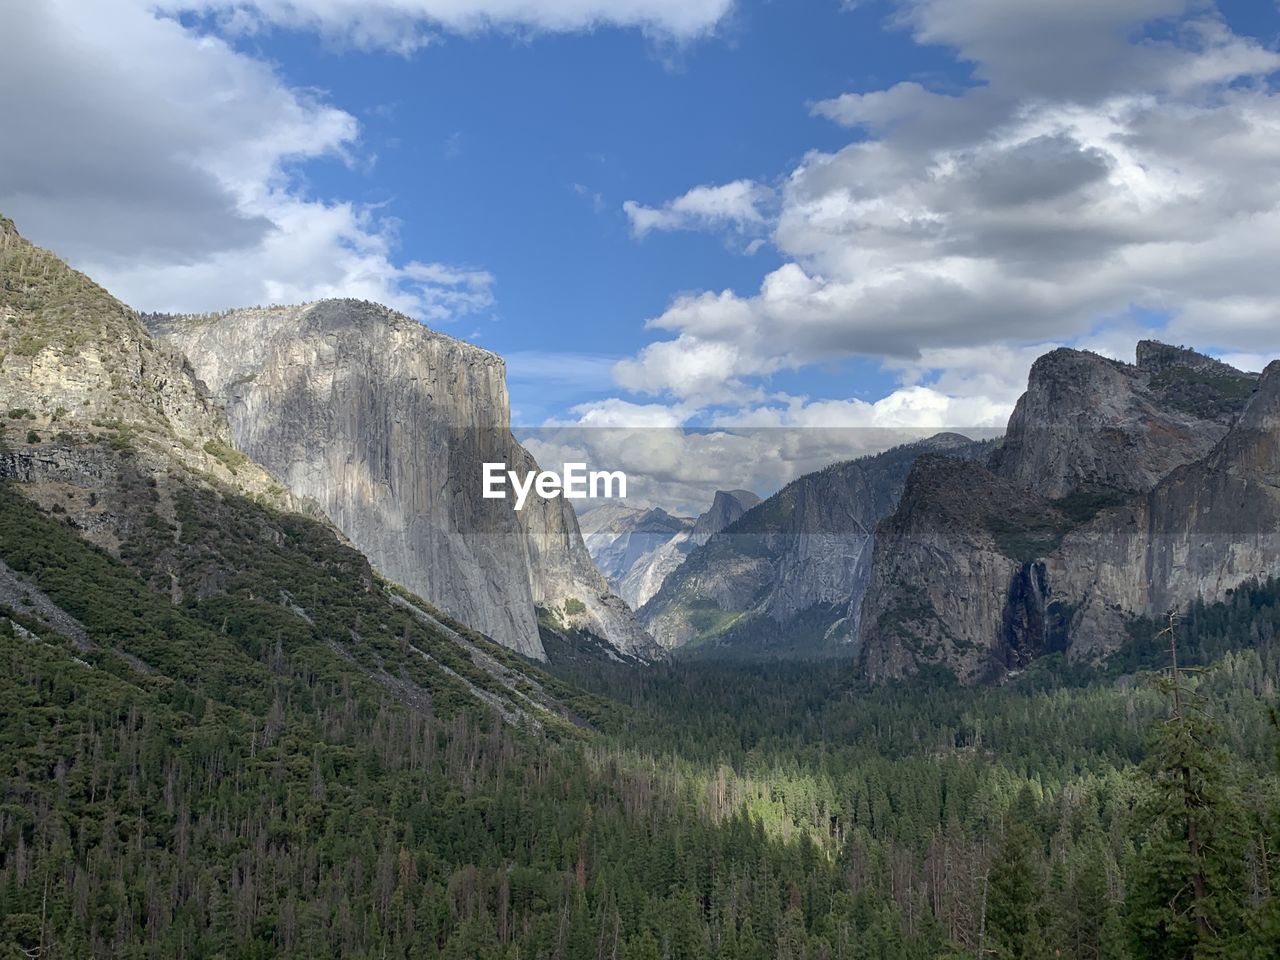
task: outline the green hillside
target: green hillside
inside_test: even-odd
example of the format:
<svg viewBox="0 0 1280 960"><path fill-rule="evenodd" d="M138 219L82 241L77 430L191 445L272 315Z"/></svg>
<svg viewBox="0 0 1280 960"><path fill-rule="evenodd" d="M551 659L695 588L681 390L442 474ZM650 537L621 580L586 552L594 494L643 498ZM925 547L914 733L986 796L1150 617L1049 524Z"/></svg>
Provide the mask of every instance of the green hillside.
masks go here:
<svg viewBox="0 0 1280 960"><path fill-rule="evenodd" d="M643 670L579 665L567 685L473 637L468 648L408 610L323 525L195 488L178 512L179 533L145 526L119 561L83 542L63 521L0 485L0 558L28 587L1 607L0 947L11 957L766 957L974 957L979 941L993 956L1167 957L1158 944L1190 936L1160 891L1189 868L1167 803L1167 699L1147 683L1042 671L1013 688L974 691L930 683L860 692L836 666L687 664ZM1270 707L1280 660L1275 640L1280 594L1273 583L1238 593L1232 604L1205 608L1181 629L1188 656L1220 663L1197 687L1216 732L1196 753L1196 775L1215 785L1203 815L1216 825L1211 910L1232 922L1213 938L1229 956L1253 957L1273 943L1272 900L1262 886L1259 858L1279 840ZM80 622L92 643L77 642L31 611L47 599ZM1160 663L1152 629L1136 627L1132 668ZM471 684L526 715L506 723L468 688ZM180 603L157 571L178 550ZM510 671L504 682L476 663L483 653Z"/></svg>

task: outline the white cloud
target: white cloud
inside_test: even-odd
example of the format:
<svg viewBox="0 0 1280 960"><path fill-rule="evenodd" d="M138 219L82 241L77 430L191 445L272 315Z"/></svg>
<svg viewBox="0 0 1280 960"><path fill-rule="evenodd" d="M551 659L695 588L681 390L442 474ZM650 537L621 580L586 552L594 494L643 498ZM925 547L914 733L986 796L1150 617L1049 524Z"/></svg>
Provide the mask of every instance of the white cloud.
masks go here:
<svg viewBox="0 0 1280 960"><path fill-rule="evenodd" d="M856 400L819 400L777 395L705 418L705 411L691 405L635 404L614 398L577 407L574 420L558 422L542 429L521 432L521 439L543 465L581 461L593 467L627 472L629 506L660 506L672 512L696 513L706 508L717 489L746 488L767 496L798 476L836 462L878 452L949 428L976 438L999 434L1012 408L1012 398L997 402L985 397L957 398L930 386L915 385L902 388L873 403ZM710 420L703 426L690 425L694 418Z"/></svg>
<svg viewBox="0 0 1280 960"><path fill-rule="evenodd" d="M685 40L709 33L731 9L733 0L539 0L535 3L528 0L153 0L156 7L172 13L195 12L216 16L226 30L249 32L274 26L316 31L358 47L377 47L408 54L429 41L433 34L443 31L466 34L490 30L508 30L558 32L587 30L606 25L640 28L659 36Z"/></svg>
<svg viewBox="0 0 1280 960"><path fill-rule="evenodd" d="M291 88L269 66L236 51L217 36L197 34L174 20L156 16L142 0L54 0L38 4L8 4L0 14L7 55L0 59L0 85L27 91L12 103L0 143L0 207L35 241L51 247L137 308L198 311L242 304L304 301L326 296L356 296L378 300L435 322L489 306L492 279L483 273L424 263L396 264L394 224L370 208L309 197L291 173L298 163L326 156L348 163L358 148L359 126L352 116L306 91Z"/></svg>
<svg viewBox="0 0 1280 960"><path fill-rule="evenodd" d="M699 186L657 208L645 206L633 200L625 201L623 208L631 223L633 234L641 238L651 231L665 231L730 227L741 231L762 226L766 221L762 209L772 199L772 190L749 180L738 180L730 183L716 186Z"/></svg>
<svg viewBox="0 0 1280 960"><path fill-rule="evenodd" d="M933 390L950 391L956 378L948 364L962 353L1013 351L1024 375L1028 345L1118 340L1107 331L1132 331L1137 315L1168 314L1167 337L1203 347L1242 351L1280 350L1273 266L1280 254L1280 98L1272 81L1280 54L1233 32L1205 5L1181 0L1088 0L1067 4L998 0L905 0L898 19L921 43L944 44L973 64L978 86L941 94L914 82L822 100L811 111L859 131L859 139L834 152L812 151L784 180L770 240L788 262L767 274L754 294L729 290L679 295L648 327L669 333L617 367L619 385L639 393L720 402L774 372L854 356L879 357L911 382L934 377ZM995 405L1006 404L1013 385L986 383L981 394ZM1133 39L1153 18L1167 21L1147 39Z"/></svg>
<svg viewBox="0 0 1280 960"><path fill-rule="evenodd" d="M641 28L661 37L685 40L710 31L731 6L731 0L555 0L534 4L521 0L43 0L0 4L0 32L6 47L0 62L0 86L23 94L9 98L0 145L0 208L31 239L55 250L137 308L159 310L206 310L241 304L300 301L338 295L372 298L434 323L491 306L493 279L483 271L434 263L398 262L395 221L377 208L311 194L299 172L307 162L326 157L359 168L374 162L362 149L357 119L316 92L293 87L269 65L230 46L225 36L274 27L320 31L358 45L409 50L433 32L588 30L607 25Z"/></svg>

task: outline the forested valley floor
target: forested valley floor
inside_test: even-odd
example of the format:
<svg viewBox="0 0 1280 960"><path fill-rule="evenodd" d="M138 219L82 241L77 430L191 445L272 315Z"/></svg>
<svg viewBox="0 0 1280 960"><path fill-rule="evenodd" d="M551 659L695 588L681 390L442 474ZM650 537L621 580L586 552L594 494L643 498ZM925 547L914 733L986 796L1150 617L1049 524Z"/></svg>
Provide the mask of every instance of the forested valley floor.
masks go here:
<svg viewBox="0 0 1280 960"><path fill-rule="evenodd" d="M841 661L604 667L580 662L551 676L529 665L527 675L561 702L563 723L509 724L464 691L425 677L433 697L413 704L369 677L419 638L349 582L348 558L297 520L276 530L276 552L237 555L237 534L259 508L179 503L182 533L246 572L213 595L172 604L147 573L156 549L144 528L118 561L77 538L60 521L0 486L0 558L110 646L79 650L41 618L0 607L0 958L556 958L560 960L736 958L1256 958L1280 956L1280 905L1273 894L1280 837L1275 721L1280 585L1241 587L1228 602L1189 610L1174 632L1185 673L1172 680L1164 624L1141 622L1107 670L1088 672L1049 658L999 689L963 689L939 674L876 690L859 687ZM291 614L275 599L284 582L307 616Z"/></svg>

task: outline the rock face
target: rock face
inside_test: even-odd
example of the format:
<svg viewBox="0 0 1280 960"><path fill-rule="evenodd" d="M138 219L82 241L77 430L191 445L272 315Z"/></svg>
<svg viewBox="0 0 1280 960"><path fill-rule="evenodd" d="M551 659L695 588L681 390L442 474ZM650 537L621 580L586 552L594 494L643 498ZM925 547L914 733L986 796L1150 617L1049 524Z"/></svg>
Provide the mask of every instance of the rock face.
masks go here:
<svg viewBox="0 0 1280 960"><path fill-rule="evenodd" d="M1061 348L1039 358L1031 370L1028 387L1011 416L1003 445L992 460L993 472L1043 496L1057 499L1078 491L1099 490L1130 492L1146 491L1177 466L1202 458L1224 434L1253 390L1256 377L1189 350L1143 340L1138 344L1136 366L1082 351Z"/></svg>
<svg viewBox="0 0 1280 960"><path fill-rule="evenodd" d="M594 562L617 594L633 608L641 606L655 593L667 575L681 563L687 554L695 521L691 518L673 516L660 508L644 510L617 504L604 504L582 515L580 522L585 542Z"/></svg>
<svg viewBox="0 0 1280 960"><path fill-rule="evenodd" d="M580 520L589 552L616 592L633 608L638 609L656 594L667 577L682 564L694 548L703 544L761 501L757 495L747 490L716 491L708 510L695 519L673 516L660 508L645 510L614 504L605 504L586 513Z"/></svg>
<svg viewBox="0 0 1280 960"><path fill-rule="evenodd" d="M919 461L896 513L883 525L863 610L861 668L872 681L904 676L932 663L951 669L965 683L993 679L1045 652L1064 651L1074 660L1097 661L1126 641L1126 621L1136 615L1160 615L1198 598L1217 599L1244 580L1280 574L1280 497L1275 493L1280 442L1280 365L1274 364L1259 378L1183 348L1140 342L1135 366L1076 351L1056 350L1033 365L1027 392L1014 410L1005 444L990 458L991 471L933 459Z"/></svg>
<svg viewBox="0 0 1280 960"><path fill-rule="evenodd" d="M991 473L978 463L931 455L916 460L898 509L879 527L869 587L864 601L859 643L864 674L873 682L899 678L930 664L951 668L962 682L973 683L993 678L1054 647L1059 631L1044 629L1044 604L1038 601L1035 555L1052 549L1070 521L1046 500ZM1011 585L1025 581L1032 589L1015 591Z"/></svg>
<svg viewBox="0 0 1280 960"><path fill-rule="evenodd" d="M82 651L112 650L122 668L110 670L129 683L127 668L165 688L175 682L197 686L214 703L219 696L234 697L244 663L259 667L249 644L219 647L213 638L227 635L228 610L274 649L274 669L289 661L310 672L327 661L336 686L374 681L410 709L437 711L468 703L492 708L504 721L535 731L565 724L570 710L544 690L538 671L526 672L518 659L399 589L377 582L367 558L351 547L312 503L290 495L265 469L234 448L224 412L180 352L153 339L136 313L53 255L22 240L10 221L0 217L0 515L9 520L0 543L0 600ZM68 613L68 599L103 609L101 618ZM120 561L104 568L92 544ZM43 640L13 623L32 643ZM97 580L106 570L110 588Z"/></svg>
<svg viewBox="0 0 1280 960"><path fill-rule="evenodd" d="M1060 549L1045 561L1050 594L1071 611L1072 656L1093 660L1114 650L1123 636L1124 617L1134 613L1156 616L1182 608L1195 599L1218 600L1243 581L1280 575L1280 362L1273 362L1263 373L1256 390L1236 423L1205 458L1170 472L1154 489L1100 515L1066 537Z"/></svg>
<svg viewBox="0 0 1280 960"><path fill-rule="evenodd" d="M955 434L947 434L875 455L835 465L801 477L750 510L694 550L639 613L660 644L669 648L711 643L731 646L742 641L760 646L763 652L783 650L787 645L782 636L804 634L804 646L839 645L852 637L869 569L870 550L877 524L896 507L912 463L923 453L945 449L961 455L986 456L990 448Z"/></svg>
<svg viewBox="0 0 1280 960"><path fill-rule="evenodd" d="M0 288L0 406L6 411L23 411L14 421L85 426L128 423L130 431L166 441L184 441L193 447L228 438L225 421L180 352L153 342L135 313L83 275L69 268L52 254L23 240L10 220L0 217L0 269L5 281Z"/></svg>
<svg viewBox="0 0 1280 960"><path fill-rule="evenodd" d="M733 490L731 491L716 491L709 509L698 517L693 527L690 539L695 546L702 546L713 536L722 531L735 522L747 511L761 502L761 498L749 490Z"/></svg>
<svg viewBox="0 0 1280 960"><path fill-rule="evenodd" d="M190 467L230 487L289 510L301 507L259 467L234 452L225 416L180 352L152 339L137 314L87 277L21 237L12 222L0 216L0 477L21 482L27 497L66 516L86 538L114 553L133 532L138 520L121 475L150 480L148 496L164 500L169 491L165 479L173 468Z"/></svg>
<svg viewBox="0 0 1280 960"><path fill-rule="evenodd" d="M236 310L216 315L148 318L153 330L188 356L198 374L225 406L236 446L271 470L296 494L314 499L338 528L389 578L430 599L450 615L511 648L534 658L544 657L535 607L543 606L568 625L593 631L629 653L651 652L652 641L596 572L582 543L575 514L564 500L544 501L532 496L520 513L506 500L482 499L482 462L503 462L514 470L536 469L533 459L511 436L503 360L492 353L442 335L379 305L349 300L330 300L302 306Z"/></svg>

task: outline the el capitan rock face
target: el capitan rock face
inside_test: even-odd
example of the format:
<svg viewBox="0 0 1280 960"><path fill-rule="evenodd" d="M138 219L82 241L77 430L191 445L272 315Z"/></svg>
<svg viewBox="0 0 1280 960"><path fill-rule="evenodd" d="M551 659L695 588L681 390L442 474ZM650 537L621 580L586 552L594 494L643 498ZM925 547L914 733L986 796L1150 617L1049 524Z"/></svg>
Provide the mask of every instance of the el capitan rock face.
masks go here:
<svg viewBox="0 0 1280 960"><path fill-rule="evenodd" d="M38 630L2 621L34 643L59 637L94 662L76 659L73 668L97 672L128 689L163 691L156 705L168 703L173 689L201 689L200 702L247 694L231 712L268 708L257 696L280 672L294 670L344 693L370 680L410 710L452 709L463 704L491 710L505 722L538 732L572 715L542 687L544 676L399 588L378 581L367 558L348 543L313 502L291 495L268 471L235 448L224 411L180 351L154 338L136 313L52 254L25 241L8 220L0 216L0 392L6 415L0 422L0 514L8 521L0 567L0 601ZM270 668L258 660L255 644L273 650ZM247 663L264 670L244 687Z"/></svg>
<svg viewBox="0 0 1280 960"><path fill-rule="evenodd" d="M535 606L548 609L567 625L589 629L631 654L653 653L651 640L595 570L582 543L575 514L564 500L542 501L533 496L518 514L508 501L482 499L481 463L502 461L515 471L534 468L533 458L511 436L504 362L497 355L435 332L382 306L355 300L329 300L301 306L242 309L208 316L149 318L153 330L187 354L200 377L225 405L236 446L277 474L297 494L315 499L335 524L389 577L432 601L460 621L529 657L543 658Z"/></svg>

